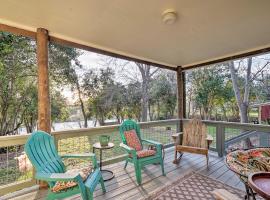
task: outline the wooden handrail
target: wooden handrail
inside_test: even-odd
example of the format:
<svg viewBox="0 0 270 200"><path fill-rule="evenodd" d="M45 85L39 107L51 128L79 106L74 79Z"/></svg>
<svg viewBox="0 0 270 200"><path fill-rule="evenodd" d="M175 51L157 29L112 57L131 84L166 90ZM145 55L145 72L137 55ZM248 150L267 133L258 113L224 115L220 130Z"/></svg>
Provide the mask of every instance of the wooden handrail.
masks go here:
<svg viewBox="0 0 270 200"><path fill-rule="evenodd" d="M76 137L80 136L101 134L105 132L116 131L118 131L118 129L120 125L111 125L107 126L104 126L71 130L58 131L52 132L52 135L58 139L63 138ZM217 121L203 120L204 123L209 126L231 128L237 129L252 130L265 132L269 132L270 134L270 126L268 125L254 124L249 124L245 123ZM24 145L28 137L28 135L12 135L10 136L1 136L0 139L0 147L4 147L16 145ZM170 125L178 123L181 119L172 119L168 120L163 120L147 122L141 122L139 123L142 129L143 128L159 126ZM182 119L183 121L185 123L189 121L189 119Z"/></svg>

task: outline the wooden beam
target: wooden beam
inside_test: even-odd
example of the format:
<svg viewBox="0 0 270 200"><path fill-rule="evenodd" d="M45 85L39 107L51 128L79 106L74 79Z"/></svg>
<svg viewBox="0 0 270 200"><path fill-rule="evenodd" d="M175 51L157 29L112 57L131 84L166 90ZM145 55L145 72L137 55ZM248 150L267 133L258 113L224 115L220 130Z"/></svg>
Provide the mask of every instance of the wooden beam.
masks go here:
<svg viewBox="0 0 270 200"><path fill-rule="evenodd" d="M179 125L177 128L177 132L182 132L183 130L183 120L186 116L186 109L185 107L186 103L185 83L185 75L184 71L183 71L181 66L178 66L177 69L177 101L178 109L177 113L178 115L178 119L180 119ZM180 137L180 141L182 141L182 134Z"/></svg>
<svg viewBox="0 0 270 200"><path fill-rule="evenodd" d="M227 61L240 59L252 56L255 56L263 54L270 52L270 47L266 47L268 48L264 48L256 50L243 53L235 55L222 58L218 59L214 59L210 61L204 62L197 64L189 66L183 68L183 70L188 70L192 69L206 66L215 64L222 63Z"/></svg>
<svg viewBox="0 0 270 200"><path fill-rule="evenodd" d="M3 24L0 24L0 31L8 32L16 35L29 37L35 39L36 37L36 32L26 30L22 29L7 25Z"/></svg>
<svg viewBox="0 0 270 200"><path fill-rule="evenodd" d="M123 59L131 61L149 65L154 66L160 68L176 71L177 69L176 67L172 67L170 66L164 65L157 63L143 60L143 59L134 58L132 57L119 54L104 50L89 46L73 42L69 41L59 38L52 36L51 35L49 39L50 41L58 44L67 46L81 49L92 52L96 53L113 57L121 59Z"/></svg>
<svg viewBox="0 0 270 200"><path fill-rule="evenodd" d="M178 113L178 117L179 119L183 119L185 116L185 75L183 71L181 66L178 66L177 69L177 97Z"/></svg>
<svg viewBox="0 0 270 200"><path fill-rule="evenodd" d="M51 111L49 85L49 76L48 55L48 32L47 30L42 28L38 28L37 31L37 51L38 73L38 129L41 130L45 131L49 133L51 132Z"/></svg>

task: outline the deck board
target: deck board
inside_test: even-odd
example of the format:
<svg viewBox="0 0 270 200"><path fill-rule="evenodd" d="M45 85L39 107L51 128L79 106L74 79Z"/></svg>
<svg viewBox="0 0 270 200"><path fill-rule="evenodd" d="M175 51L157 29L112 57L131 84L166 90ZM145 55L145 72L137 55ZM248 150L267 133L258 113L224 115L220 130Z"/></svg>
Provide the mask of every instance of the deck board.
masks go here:
<svg viewBox="0 0 270 200"><path fill-rule="evenodd" d="M227 168L224 162L224 158L218 157L216 153L210 153L209 165L207 168L205 156L194 154L185 153L183 156L179 165L175 165L172 163L174 156L173 148L171 148L166 151L165 162L164 160L166 176L162 176L160 166L158 165L152 165L146 166L144 170L142 170L142 186L137 185L133 166L130 163L125 171L123 168L124 166L124 162L120 162L106 167L113 171L115 173L115 177L112 181L105 182L107 193L103 195L100 186L98 186L94 194L95 200L107 200L117 199L133 200L142 199L154 191L160 189L166 185L180 178L193 171L195 171L232 186L243 190L245 188L237 176ZM39 200L44 199L46 195L46 190L41 190L33 192L11 199L18 200L24 200L22 199L32 200L36 199ZM81 196L77 195L67 199L75 200L79 200Z"/></svg>

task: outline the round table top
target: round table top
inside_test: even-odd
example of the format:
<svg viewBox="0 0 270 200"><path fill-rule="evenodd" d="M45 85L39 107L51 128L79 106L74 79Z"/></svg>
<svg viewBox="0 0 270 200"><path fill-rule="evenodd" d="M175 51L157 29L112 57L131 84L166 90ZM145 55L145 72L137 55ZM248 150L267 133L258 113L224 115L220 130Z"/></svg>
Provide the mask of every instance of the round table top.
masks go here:
<svg viewBox="0 0 270 200"><path fill-rule="evenodd" d="M98 142L94 144L93 147L97 149L109 149L114 147L114 144L111 142L109 142L107 146L101 146L100 142Z"/></svg>

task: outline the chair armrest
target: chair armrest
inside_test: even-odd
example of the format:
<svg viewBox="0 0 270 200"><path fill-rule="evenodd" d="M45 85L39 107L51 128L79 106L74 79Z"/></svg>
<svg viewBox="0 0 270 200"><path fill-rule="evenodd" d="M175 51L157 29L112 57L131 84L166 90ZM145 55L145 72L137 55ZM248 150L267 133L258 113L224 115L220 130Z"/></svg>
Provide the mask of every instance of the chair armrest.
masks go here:
<svg viewBox="0 0 270 200"><path fill-rule="evenodd" d="M127 153L132 155L133 159L137 159L136 150L130 147L123 143L120 143L120 147L124 148L127 152Z"/></svg>
<svg viewBox="0 0 270 200"><path fill-rule="evenodd" d="M120 143L120 147L124 148L128 153L132 153L134 151L136 154L136 150L123 143Z"/></svg>
<svg viewBox="0 0 270 200"><path fill-rule="evenodd" d="M94 168L98 167L97 162L97 161L96 157L94 153L83 153L81 154L66 154L61 156L61 158L66 159L70 158L81 159L91 159L93 163Z"/></svg>
<svg viewBox="0 0 270 200"><path fill-rule="evenodd" d="M213 140L213 137L211 135L207 135L207 136L206 140L210 142L214 141Z"/></svg>
<svg viewBox="0 0 270 200"><path fill-rule="evenodd" d="M207 135L206 142L207 140L207 147L209 150L210 146L210 145L213 141L213 137L211 135Z"/></svg>
<svg viewBox="0 0 270 200"><path fill-rule="evenodd" d="M81 177L78 172L76 175L76 173L72 174L60 173L44 173L38 172L40 173L36 173L35 178L39 180L48 181L73 181L77 179L81 179Z"/></svg>
<svg viewBox="0 0 270 200"><path fill-rule="evenodd" d="M161 155L162 151L162 144L158 142L152 140L142 139L142 142L147 143L151 145L154 145L156 148L157 152Z"/></svg>
<svg viewBox="0 0 270 200"><path fill-rule="evenodd" d="M142 142L148 143L156 146L162 146L162 144L158 142L152 140L142 139Z"/></svg>

